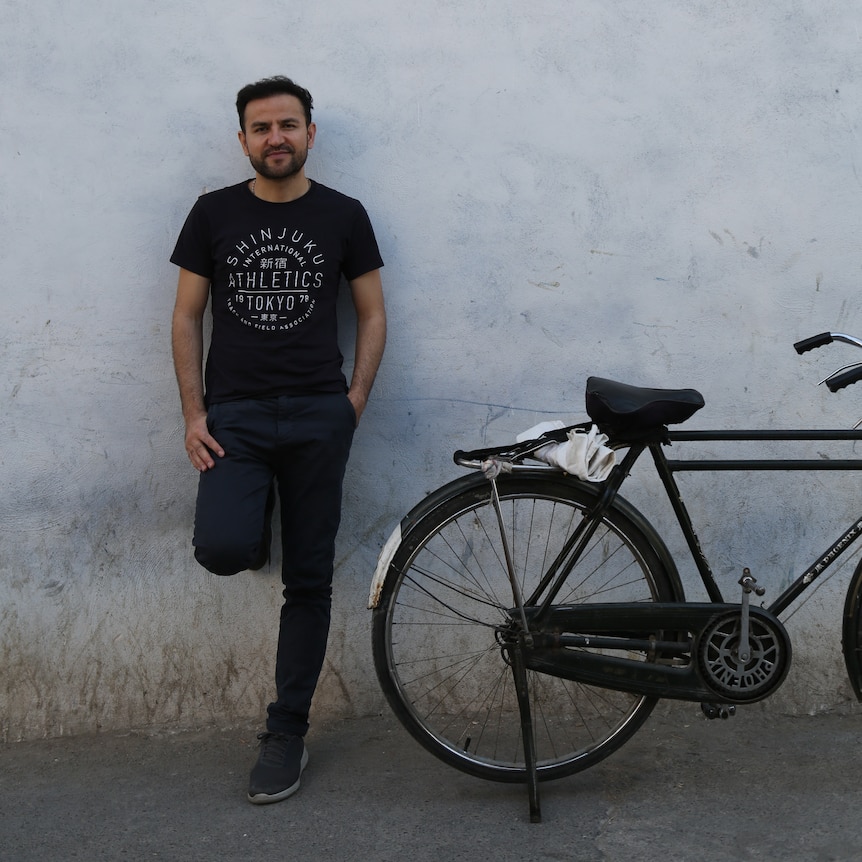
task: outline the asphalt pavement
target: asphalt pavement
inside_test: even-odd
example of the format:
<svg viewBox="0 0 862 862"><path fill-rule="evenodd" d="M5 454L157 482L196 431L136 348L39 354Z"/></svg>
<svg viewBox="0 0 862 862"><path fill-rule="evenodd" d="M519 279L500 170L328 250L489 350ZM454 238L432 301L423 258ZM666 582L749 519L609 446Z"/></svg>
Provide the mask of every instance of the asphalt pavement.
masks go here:
<svg viewBox="0 0 862 862"><path fill-rule="evenodd" d="M175 862L290 862L316 860L331 862L449 862L453 860L532 860L706 862L769 860L824 862L862 860L862 714L789 717L771 714L768 705L744 708L731 720L706 722L696 704L661 705L634 739L603 763L575 776L541 785L542 823L531 824L524 786L494 784L460 774L424 752L388 714L314 727L307 740L311 759L299 793L282 803L256 807L244 800L248 772L255 759L256 727L211 731L108 734L10 744L0 747L0 858L3 862L133 860L171 860Z"/></svg>

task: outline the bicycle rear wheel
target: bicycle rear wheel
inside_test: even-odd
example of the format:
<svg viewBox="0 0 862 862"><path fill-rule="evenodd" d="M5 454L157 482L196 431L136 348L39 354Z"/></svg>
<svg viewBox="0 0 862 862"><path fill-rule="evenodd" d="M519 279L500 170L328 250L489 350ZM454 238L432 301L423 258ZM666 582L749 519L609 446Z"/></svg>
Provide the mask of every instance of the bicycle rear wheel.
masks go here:
<svg viewBox="0 0 862 862"><path fill-rule="evenodd" d="M373 617L373 650L376 670L384 693L401 723L431 753L460 770L485 779L517 783L526 780L519 714L511 670L496 632L509 621L513 601L490 484L480 475L452 483L451 492L407 529L395 554ZM527 671L540 781L558 778L592 766L622 745L642 725L657 699L613 691ZM606 514L555 603L683 600L663 561L661 540L628 504L621 501ZM497 484L514 563L524 596L529 598L547 568L597 498L595 489L561 474L537 471L499 477Z"/></svg>

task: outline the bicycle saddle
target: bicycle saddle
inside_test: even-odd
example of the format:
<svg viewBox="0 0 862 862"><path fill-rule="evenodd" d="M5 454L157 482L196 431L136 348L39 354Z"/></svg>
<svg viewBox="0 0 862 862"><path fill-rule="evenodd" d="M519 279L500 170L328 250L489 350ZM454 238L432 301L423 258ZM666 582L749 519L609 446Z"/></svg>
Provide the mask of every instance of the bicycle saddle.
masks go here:
<svg viewBox="0 0 862 862"><path fill-rule="evenodd" d="M619 432L641 432L658 429L665 425L683 423L705 404L702 394L693 389L659 389L638 387L602 378L590 376L586 385L586 410L591 419L597 424Z"/></svg>

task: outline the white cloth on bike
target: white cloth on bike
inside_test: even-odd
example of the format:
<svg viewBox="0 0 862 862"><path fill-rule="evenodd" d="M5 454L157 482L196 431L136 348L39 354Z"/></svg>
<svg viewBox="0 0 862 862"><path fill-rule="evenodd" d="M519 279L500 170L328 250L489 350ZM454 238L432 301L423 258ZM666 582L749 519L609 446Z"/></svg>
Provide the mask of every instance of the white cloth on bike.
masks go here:
<svg viewBox="0 0 862 862"><path fill-rule="evenodd" d="M537 439L547 432L562 429L566 427L565 423L559 420L552 420L540 423L517 435L516 442L520 443L529 440ZM551 443L546 447L536 452L543 452L547 449L559 444Z"/></svg>
<svg viewBox="0 0 862 862"><path fill-rule="evenodd" d="M583 480L593 482L600 482L605 480L616 462L615 452L604 445L608 440L607 435L601 433L594 424L589 430L573 429L568 432L567 441L562 443L552 442L532 453L534 457ZM536 425L516 437L517 442L538 438L547 431L561 429L567 426L560 421L556 420Z"/></svg>

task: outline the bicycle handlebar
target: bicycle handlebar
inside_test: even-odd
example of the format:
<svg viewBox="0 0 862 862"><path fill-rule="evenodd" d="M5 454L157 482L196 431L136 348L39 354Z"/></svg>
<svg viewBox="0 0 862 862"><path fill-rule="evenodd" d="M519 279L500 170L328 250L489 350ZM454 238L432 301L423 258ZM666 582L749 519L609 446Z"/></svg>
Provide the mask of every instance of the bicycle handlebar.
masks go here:
<svg viewBox="0 0 862 862"><path fill-rule="evenodd" d="M795 351L800 354L826 345L835 341L839 341L860 347L862 347L862 340L845 334L828 332L825 332L802 340L794 344Z"/></svg>
<svg viewBox="0 0 862 862"><path fill-rule="evenodd" d="M825 332L802 340L794 344L795 351L800 354L826 345L836 341L847 343L862 348L862 339L840 333ZM821 382L825 382L832 393L862 380L862 364L851 364L838 370Z"/></svg>
<svg viewBox="0 0 862 862"><path fill-rule="evenodd" d="M831 333L825 332L802 340L793 344L794 348L800 355L805 352L832 343L833 337Z"/></svg>
<svg viewBox="0 0 862 862"><path fill-rule="evenodd" d="M856 365L848 369L837 372L829 377L824 381L832 393L836 392L840 389L855 383L862 379L862 365Z"/></svg>

